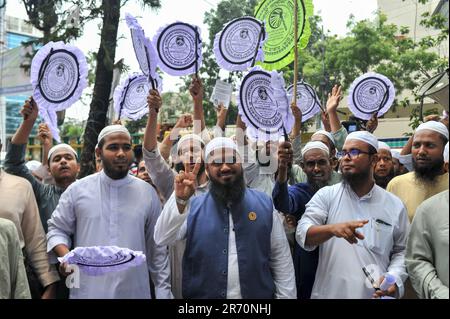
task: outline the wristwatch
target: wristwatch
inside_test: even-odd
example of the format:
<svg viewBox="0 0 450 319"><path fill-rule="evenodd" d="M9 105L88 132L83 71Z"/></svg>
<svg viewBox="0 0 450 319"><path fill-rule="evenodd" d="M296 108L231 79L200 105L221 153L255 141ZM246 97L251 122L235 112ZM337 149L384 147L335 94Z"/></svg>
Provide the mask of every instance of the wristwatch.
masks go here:
<svg viewBox="0 0 450 319"><path fill-rule="evenodd" d="M184 200L182 199L176 196L175 195L176 203L183 206L186 206L189 200L190 199Z"/></svg>

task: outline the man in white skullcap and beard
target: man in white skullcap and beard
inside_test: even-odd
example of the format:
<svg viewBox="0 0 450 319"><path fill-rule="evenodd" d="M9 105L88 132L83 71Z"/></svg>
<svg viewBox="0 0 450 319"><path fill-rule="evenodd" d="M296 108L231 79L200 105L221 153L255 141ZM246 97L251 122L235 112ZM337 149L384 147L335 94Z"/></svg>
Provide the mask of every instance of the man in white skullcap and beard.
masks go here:
<svg viewBox="0 0 450 319"><path fill-rule="evenodd" d="M448 141L449 135L448 129L444 124L434 121L429 121L422 124L417 128L413 138L412 152L414 171L404 175L395 178L387 185L387 190L400 198L407 208L410 222L413 218L417 207L425 200L449 188L449 175L445 172L443 156L445 146Z"/></svg>
<svg viewBox="0 0 450 319"><path fill-rule="evenodd" d="M73 183L62 195L58 205L48 223L47 250L61 257L68 253L70 249L77 247L104 246L116 246L142 252L146 255L147 263L125 270L97 277L89 276L80 271L79 288L71 288L70 298L103 298L107 299L124 298L133 298L146 299L151 298L149 272L155 286L156 298L171 298L167 248L155 244L153 237L155 224L161 209L160 201L153 187L141 180L128 174L133 155L130 135L127 129L120 125L111 125L103 129L99 134L96 152L102 161L103 167L102 171ZM62 263L60 271L67 276L66 265ZM72 235L75 240L71 242Z"/></svg>
<svg viewBox="0 0 450 319"><path fill-rule="evenodd" d="M412 223L407 245L406 264L412 285L419 298L424 299L449 299L449 212L449 191L447 190L426 200L417 208L415 216ZM449 154L449 143L447 142L444 153L444 160L447 172L448 170Z"/></svg>
<svg viewBox="0 0 450 319"><path fill-rule="evenodd" d="M406 210L401 201L375 184L373 178L373 168L377 160L378 141L370 132L359 131L348 134L342 151L337 154L341 159L342 183L320 189L306 206L306 210L297 227L296 239L300 246L308 251L319 249L319 262L311 297L313 299L332 299L341 298L362 299L387 295L398 298L403 295L403 283L407 277L404 260L408 222ZM391 285L386 291L376 290L366 278L363 267L373 276L374 284L379 285L384 276L387 272L395 277L395 284Z"/></svg>
<svg viewBox="0 0 450 319"><path fill-rule="evenodd" d="M194 196L197 178L202 162L199 157L192 170L187 162L175 179L175 196L170 198L158 220L155 230L155 239L157 243L170 245L178 240L186 239L186 247L183 260L183 298L192 299L251 299L296 298L294 271L289 245L281 222L269 196L264 193L245 186L241 155L236 144L229 138L218 137L214 139L206 146L205 155L206 171L210 180L210 191L202 195ZM171 201L176 202L176 209L170 209L174 205L169 205Z"/></svg>
<svg viewBox="0 0 450 319"><path fill-rule="evenodd" d="M374 175L375 183L379 186L385 189L390 181L395 177L395 168L391 151L390 147L385 143L380 141L378 144L378 160L374 168Z"/></svg>

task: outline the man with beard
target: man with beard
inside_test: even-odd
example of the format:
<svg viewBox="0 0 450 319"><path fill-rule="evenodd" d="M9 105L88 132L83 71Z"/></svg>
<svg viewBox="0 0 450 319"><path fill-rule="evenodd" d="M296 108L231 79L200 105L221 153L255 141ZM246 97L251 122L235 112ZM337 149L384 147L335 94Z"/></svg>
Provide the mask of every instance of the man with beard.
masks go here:
<svg viewBox="0 0 450 319"><path fill-rule="evenodd" d="M279 148L279 166L277 180L273 192L273 199L275 207L279 211L295 218L294 226L296 226L298 221L302 216L305 211L306 205L317 191L330 183L332 170L329 149L326 145L321 142L310 142L306 144L302 151L302 159L301 166L308 178L308 182L296 184L288 187L287 182L287 169L292 162L292 145L288 142L283 142ZM310 251L304 250L295 242L293 256L296 276L297 296L298 299L310 299L317 267L319 254L318 250Z"/></svg>
<svg viewBox="0 0 450 319"><path fill-rule="evenodd" d="M378 142L378 160L374 168L374 175L375 183L382 188L385 189L390 181L395 177L395 169L393 159L389 145L383 142Z"/></svg>
<svg viewBox="0 0 450 319"><path fill-rule="evenodd" d="M373 178L373 167L377 160L378 141L370 132L358 131L348 135L342 151L337 154L341 159L342 183L320 189L309 202L297 228L296 239L302 248L308 251L316 250L319 245L319 262L311 297L315 299L322 298L347 298L358 299L376 297L387 295L398 297L403 295L403 283L407 277L404 260L408 223L406 209L398 198L375 184ZM369 272L378 286L386 273L392 274L397 281L385 291L374 290L364 275L363 268Z"/></svg>
<svg viewBox="0 0 450 319"><path fill-rule="evenodd" d="M96 152L102 161L103 167L102 171L73 183L63 194L56 209L48 223L49 224L47 251L52 252L61 257L68 253L70 248L97 246L116 246L144 252L147 258L147 263L130 269L97 277L88 276L82 272L79 273L80 288L71 288L70 298L150 298L150 289L149 272L155 285L156 298L171 298L167 248L155 244L153 237L155 224L161 209L161 204L154 189L147 183L128 174L129 167L132 161L131 137L127 129L120 125L112 125L104 128L99 134ZM61 272L67 275L66 264L61 264ZM72 235L75 240L71 242Z"/></svg>
<svg viewBox="0 0 450 319"><path fill-rule="evenodd" d="M445 173L443 157L444 147L448 141L449 133L447 128L444 124L434 121L430 121L420 125L416 130L413 139L412 148L412 152L414 171L404 175L395 178L387 185L387 190L400 198L407 208L410 222L413 218L417 207L425 200L449 188L449 174Z"/></svg>
<svg viewBox="0 0 450 319"><path fill-rule="evenodd" d="M247 188L244 181L241 155L236 144L230 138L214 138L207 146L205 153L206 170L210 180L210 191L205 194L193 197L200 165L199 158L192 171L186 163L184 171L180 171L175 180L175 196L168 200L176 203L176 209L169 209L167 204L158 220L155 230L155 239L158 244L170 244L181 239L186 239L186 248L183 261L183 298L194 299L242 299L295 298L296 294L294 271L288 243L282 224L273 206L271 198L262 192Z"/></svg>

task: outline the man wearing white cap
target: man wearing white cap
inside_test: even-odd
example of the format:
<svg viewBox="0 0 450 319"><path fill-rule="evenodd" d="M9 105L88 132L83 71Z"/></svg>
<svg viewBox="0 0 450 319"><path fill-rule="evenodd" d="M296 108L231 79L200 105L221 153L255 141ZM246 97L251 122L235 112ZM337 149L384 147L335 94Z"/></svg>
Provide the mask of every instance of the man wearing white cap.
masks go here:
<svg viewBox="0 0 450 319"><path fill-rule="evenodd" d="M378 160L374 168L374 175L375 183L379 186L385 189L390 181L395 177L395 169L391 149L388 144L380 141L378 144Z"/></svg>
<svg viewBox="0 0 450 319"><path fill-rule="evenodd" d="M401 297L403 293L403 283L407 277L404 261L408 222L406 210L401 201L375 184L373 178L373 167L377 161L378 140L370 132L358 131L348 135L342 151L337 154L341 159L342 183L320 189L306 206L306 210L297 227L296 240L307 251L315 250L320 246L318 267L311 297L315 299L320 298L344 298L361 299L389 295L395 297ZM363 268L368 270L377 286L381 282L382 278L387 272L395 277L395 283L384 291L376 290L366 278Z"/></svg>
<svg viewBox="0 0 450 319"><path fill-rule="evenodd" d="M99 134L96 152L102 161L103 168L101 172L86 177L72 184L63 194L49 222L47 251L53 253L58 257L63 257L71 248L98 246L116 246L144 252L148 263L116 273L111 273L98 277L92 277L80 272L80 288L70 288L70 298L103 298L107 299L124 298L134 298L149 299L150 295L149 272L153 281L157 298L171 298L167 248L155 244L153 237L155 224L161 209L160 201L153 187L142 180L128 174L133 155L130 135L127 129L120 125L112 125L104 128ZM61 265L60 271L66 276L66 265Z"/></svg>
<svg viewBox="0 0 450 319"><path fill-rule="evenodd" d="M400 151L391 149L392 160L394 165L395 176L399 176L408 173L408 169L405 167L405 163L403 158L401 154L400 155Z"/></svg>
<svg viewBox="0 0 450 319"><path fill-rule="evenodd" d="M273 192L273 199L275 207L278 211L287 214L296 220L292 223L295 227L305 211L306 205L318 190L328 185L330 181L332 169L330 161L330 155L328 146L321 142L308 142L302 150L302 158L301 167L305 172L308 179L307 183L299 183L288 187L287 182L287 169L292 162L292 147L288 141L280 144L278 153L279 157L279 165L277 179ZM295 242L293 256L296 275L297 295L297 299L310 299L311 293L314 282L318 261L319 254L317 250L310 252L303 249Z"/></svg>
<svg viewBox="0 0 450 319"><path fill-rule="evenodd" d="M49 171L55 181L54 185L43 184L35 178L25 164L25 156L28 139L38 115L39 109L35 101L31 98L25 102L21 112L24 118L23 122L16 132L11 141L5 161L5 169L8 173L25 178L31 183L38 204L41 221L46 233L47 231L47 222L58 203L60 197L67 187L75 181L79 171L78 156L76 151L69 144L59 144L51 148L48 154L48 159Z"/></svg>
<svg viewBox="0 0 450 319"><path fill-rule="evenodd" d="M449 188L449 175L445 172L444 167L443 153L445 146L448 141L449 133L447 128L444 124L434 121L429 121L422 124L417 128L413 138L412 148L412 152L414 171L404 175L395 178L387 185L387 190L400 198L407 208L410 221L412 221L417 207L425 200Z"/></svg>
<svg viewBox="0 0 450 319"><path fill-rule="evenodd" d="M417 209L412 223L407 246L406 263L411 282L414 289L419 298L424 299L449 299L449 216L448 212L449 206L449 191L446 190L424 201ZM446 171L448 172L449 154L449 143L447 142L444 151L444 159Z"/></svg>
<svg viewBox="0 0 450 319"><path fill-rule="evenodd" d="M200 196L194 196L197 177L200 167L200 158L193 169L186 163L184 171L180 171L175 180L175 196L168 201L175 201L177 206L176 210L165 207L158 220L155 230L155 240L159 245L171 244L177 240L186 239L186 248L183 261L183 298L194 299L249 299L296 298L294 271L288 243L282 224L273 206L271 198L262 192L246 187L244 181L241 155L236 144L231 139L220 137L212 140L207 146L205 152L206 171L210 179L210 191Z"/></svg>

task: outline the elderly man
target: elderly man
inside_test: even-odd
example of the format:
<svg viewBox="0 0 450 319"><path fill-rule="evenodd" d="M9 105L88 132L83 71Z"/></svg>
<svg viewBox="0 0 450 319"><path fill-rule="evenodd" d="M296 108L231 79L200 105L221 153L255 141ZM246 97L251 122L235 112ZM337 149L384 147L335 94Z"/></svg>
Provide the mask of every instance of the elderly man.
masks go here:
<svg viewBox="0 0 450 319"><path fill-rule="evenodd" d="M395 168L391 151L390 146L383 142L379 142L378 147L378 160L375 166L374 171L374 175L375 183L382 188L385 189L390 181L395 177Z"/></svg>
<svg viewBox="0 0 450 319"><path fill-rule="evenodd" d="M412 223L411 229L408 240L406 259L406 264L412 285L419 298L424 299L449 299L449 216L448 212L449 206L449 191L447 190L436 195L426 200L418 207ZM449 155L449 145L447 142L444 153L444 159L445 165L448 169Z"/></svg>
<svg viewBox="0 0 450 319"><path fill-rule="evenodd" d="M192 171L186 163L185 169L178 174L175 181L175 194L168 201L176 203L176 209L169 209L169 202L164 209L156 225L155 239L158 244L170 244L181 239L186 239L186 248L183 261L183 298L218 299L229 299L296 298L296 291L293 265L286 236L280 220L273 208L272 200L266 194L246 187L243 176L242 159L235 142L228 138L215 138L207 145L205 153L206 170L210 179L210 191L200 196L194 196L197 177L200 167L199 159Z"/></svg>
<svg viewBox="0 0 450 319"><path fill-rule="evenodd" d="M288 214L287 220L292 215L295 219L293 226L297 226L297 221L301 218L305 210L306 205L317 191L325 186L329 185L332 172L329 149L326 145L321 142L310 142L306 144L302 151L302 159L301 166L308 178L308 182L296 184L288 187L287 182L287 168L292 162L292 145L288 142L283 142L279 148L279 168L276 183L273 192L273 200L276 209L283 213ZM319 254L317 250L310 252L304 250L296 243L294 247L294 251L293 256L296 275L297 295L298 299L308 299L310 298L317 267Z"/></svg>
<svg viewBox="0 0 450 319"><path fill-rule="evenodd" d="M449 133L447 128L444 124L434 121L430 121L420 125L416 130L413 139L412 152L414 171L404 175L395 178L387 185L387 190L400 198L407 208L410 221L412 221L418 206L425 200L449 188L449 175L444 170L443 154L445 145L448 141Z"/></svg>
<svg viewBox="0 0 450 319"><path fill-rule="evenodd" d="M309 251L319 248L319 262L311 298L315 299L320 298L351 298L360 299L387 295L399 297L403 294L403 283L407 277L404 261L408 222L406 210L401 201L375 184L373 178L373 167L377 161L378 140L370 133L363 130L348 135L342 151L337 154L341 159L342 183L320 189L306 206L306 210L297 227L296 239L302 248ZM396 282L385 291L375 290L371 283L367 281L363 269L371 276L375 284L379 284L385 273L395 276Z"/></svg>
<svg viewBox="0 0 450 319"><path fill-rule="evenodd" d="M148 263L131 269L98 277L92 277L80 272L80 288L71 288L70 298L150 298L150 289L149 272L154 283L157 298L171 298L167 248L156 245L153 238L154 226L161 209L160 201L153 187L141 180L128 174L129 167L132 161L131 137L127 129L120 125L113 125L104 128L99 134L96 152L103 164L102 171L73 183L63 194L57 207L48 223L49 225L47 250L61 257L68 253L71 247L116 246L144 252ZM66 273L66 265L61 265L61 272ZM70 241L73 235L74 242Z"/></svg>
<svg viewBox="0 0 450 319"><path fill-rule="evenodd" d="M49 170L55 181L55 185L43 184L35 178L26 166L25 161L25 156L28 139L39 113L38 104L31 98L25 102L21 112L24 118L23 122L12 138L5 161L5 169L8 173L22 177L28 180L31 184L38 204L41 221L45 231L47 231L47 222L58 203L61 194L66 190L68 186L74 182L79 171L79 165L77 162L77 153L70 145L64 144L57 145L49 150L48 157ZM51 140L46 142L51 144Z"/></svg>

